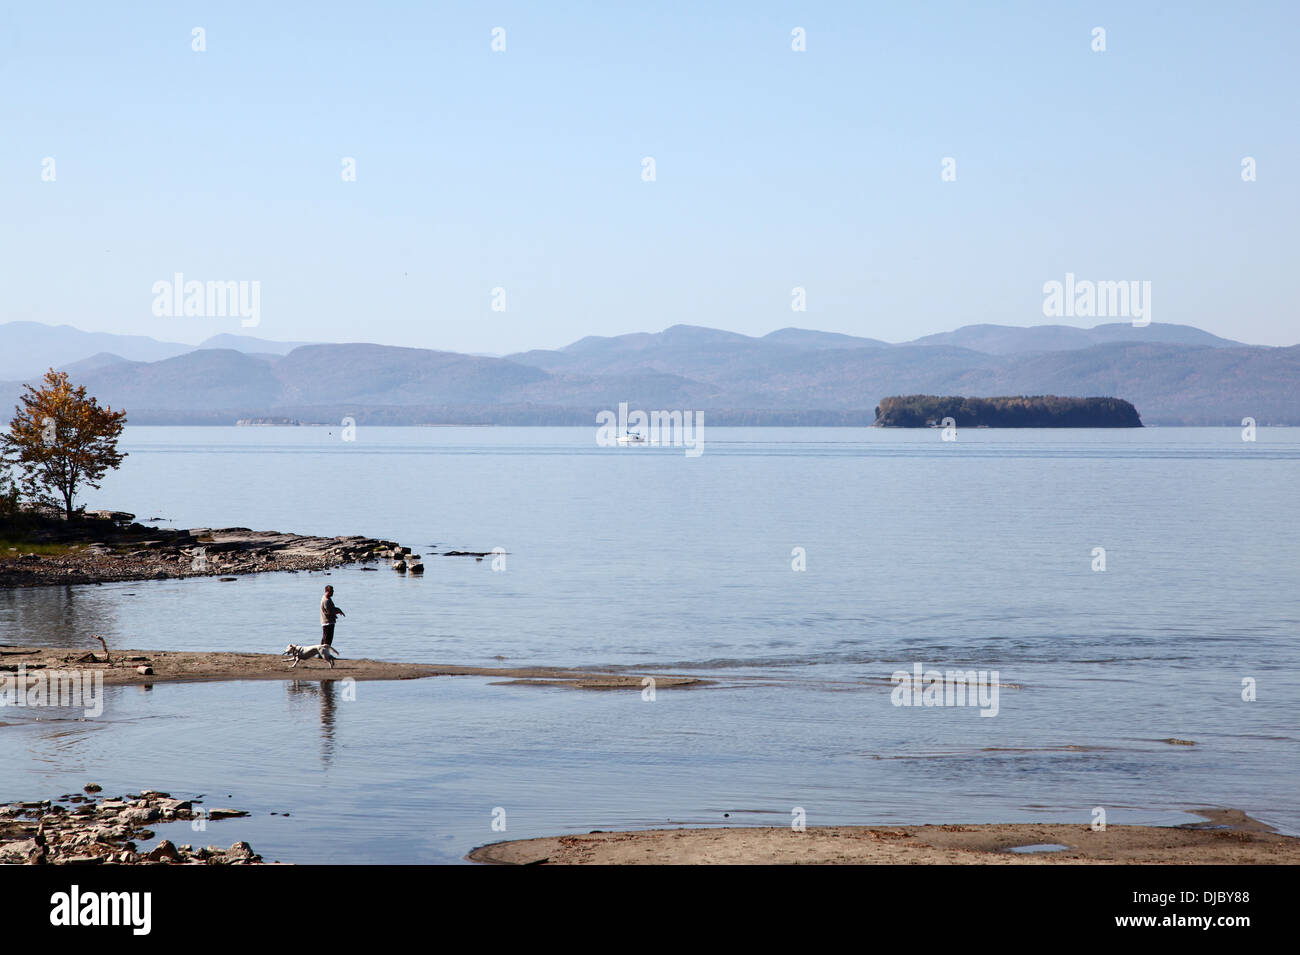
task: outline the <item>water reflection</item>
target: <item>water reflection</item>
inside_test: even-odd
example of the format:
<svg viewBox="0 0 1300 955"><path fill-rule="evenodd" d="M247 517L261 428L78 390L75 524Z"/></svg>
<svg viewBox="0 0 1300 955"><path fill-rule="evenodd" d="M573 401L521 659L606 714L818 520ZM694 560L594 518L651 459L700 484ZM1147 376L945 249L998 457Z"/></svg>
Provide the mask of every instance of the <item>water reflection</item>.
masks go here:
<svg viewBox="0 0 1300 955"><path fill-rule="evenodd" d="M104 634L114 645L114 636L120 633L118 607L120 599L136 596L133 592L124 592L119 588L107 588L95 585L64 585L0 590L0 642L23 645L64 648L80 648L88 645L92 633Z"/></svg>
<svg viewBox="0 0 1300 955"><path fill-rule="evenodd" d="M294 680L285 682L287 697L290 703L291 716L297 715L298 711L307 709L311 704L313 698L318 698L321 735L321 759L323 765L328 765L334 756L335 746L335 728L338 690L336 684L341 681L333 679L323 679L319 681Z"/></svg>

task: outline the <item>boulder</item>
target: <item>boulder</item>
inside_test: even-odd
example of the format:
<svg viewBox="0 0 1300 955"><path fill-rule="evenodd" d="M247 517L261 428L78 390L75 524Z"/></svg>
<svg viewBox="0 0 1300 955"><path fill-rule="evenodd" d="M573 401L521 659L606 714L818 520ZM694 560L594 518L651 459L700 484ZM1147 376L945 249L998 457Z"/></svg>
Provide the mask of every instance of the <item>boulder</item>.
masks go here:
<svg viewBox="0 0 1300 955"><path fill-rule="evenodd" d="M180 857L175 845L169 840L163 839L155 848L144 855L147 860L158 862L171 862L178 861Z"/></svg>
<svg viewBox="0 0 1300 955"><path fill-rule="evenodd" d="M207 817L212 820L231 818L245 817L249 815L248 811L234 809L222 808L214 808L207 811Z"/></svg>
<svg viewBox="0 0 1300 955"><path fill-rule="evenodd" d="M95 510L85 512L86 516L94 519L111 521L117 524L128 524L134 521L136 515L126 512L122 512L110 510Z"/></svg>
<svg viewBox="0 0 1300 955"><path fill-rule="evenodd" d="M129 825L141 825L159 819L161 815L160 810L154 807L143 807L124 810L118 813L116 818L122 823Z"/></svg>
<svg viewBox="0 0 1300 955"><path fill-rule="evenodd" d="M232 845L226 853L227 859L231 861L241 860L246 861L251 861L258 858L247 842L241 841Z"/></svg>

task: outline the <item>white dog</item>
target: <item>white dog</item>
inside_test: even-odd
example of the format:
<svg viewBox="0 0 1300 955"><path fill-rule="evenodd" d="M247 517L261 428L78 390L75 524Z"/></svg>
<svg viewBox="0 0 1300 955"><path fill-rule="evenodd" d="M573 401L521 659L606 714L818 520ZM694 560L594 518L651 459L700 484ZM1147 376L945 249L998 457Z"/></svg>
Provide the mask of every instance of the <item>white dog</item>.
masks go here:
<svg viewBox="0 0 1300 955"><path fill-rule="evenodd" d="M321 644L309 646L302 646L290 644L282 654L287 657L293 657L294 662L290 669L294 668L303 660L315 658L321 658L328 662L331 670L334 666L334 660L340 657L331 645Z"/></svg>

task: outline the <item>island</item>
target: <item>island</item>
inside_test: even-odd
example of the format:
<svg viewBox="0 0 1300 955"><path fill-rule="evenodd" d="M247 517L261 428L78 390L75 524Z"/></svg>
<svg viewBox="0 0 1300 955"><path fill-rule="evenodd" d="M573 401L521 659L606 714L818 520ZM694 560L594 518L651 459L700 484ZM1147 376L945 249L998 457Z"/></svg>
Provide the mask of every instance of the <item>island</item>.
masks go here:
<svg viewBox="0 0 1300 955"><path fill-rule="evenodd" d="M907 428L942 427L948 417L958 427L1023 428L1129 428L1142 427L1141 419L1135 407L1129 401L1112 397L1011 396L984 397L911 395L885 397L876 408L874 426Z"/></svg>

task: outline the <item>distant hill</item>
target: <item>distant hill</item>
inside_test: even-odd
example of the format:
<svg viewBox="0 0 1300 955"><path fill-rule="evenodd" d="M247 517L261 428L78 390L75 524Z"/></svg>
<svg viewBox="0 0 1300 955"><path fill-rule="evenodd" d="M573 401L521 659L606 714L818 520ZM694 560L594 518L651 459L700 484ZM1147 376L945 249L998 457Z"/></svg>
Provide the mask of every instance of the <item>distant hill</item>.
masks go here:
<svg viewBox="0 0 1300 955"><path fill-rule="evenodd" d="M187 411L220 408L261 407L279 400L281 388L270 363L232 350L201 350L156 362L124 362L89 371L79 376L79 382L101 401L117 409L125 408L129 413L147 409Z"/></svg>
<svg viewBox="0 0 1300 955"><path fill-rule="evenodd" d="M299 347L315 343L276 341L247 336L224 333L209 337L198 345L198 349L230 349L249 354L283 356Z"/></svg>
<svg viewBox="0 0 1300 955"><path fill-rule="evenodd" d="M86 358L61 366L57 370L67 372L71 378L79 380L85 373L115 364L119 364L128 361L121 356L107 352L101 352Z"/></svg>
<svg viewBox="0 0 1300 955"><path fill-rule="evenodd" d="M1058 325L1022 327L987 324L967 325L950 332L926 336L915 340L912 344L954 346L992 354L1009 354L1021 352L1075 350L1113 342L1130 342L1193 345L1212 347L1241 347L1242 343L1222 338L1186 325L1153 323L1145 327L1135 327L1130 323L1110 323L1088 329Z"/></svg>
<svg viewBox="0 0 1300 955"><path fill-rule="evenodd" d="M836 333L788 327L764 335L762 340L770 343L817 349L830 348L888 347L889 343L879 340Z"/></svg>
<svg viewBox="0 0 1300 955"><path fill-rule="evenodd" d="M30 321L16 321L0 324L0 380L27 378L40 375L50 368L59 368L101 353L109 353L137 361L156 361L191 351L192 345L161 341L145 336L125 335L83 331L67 325L52 326Z"/></svg>

